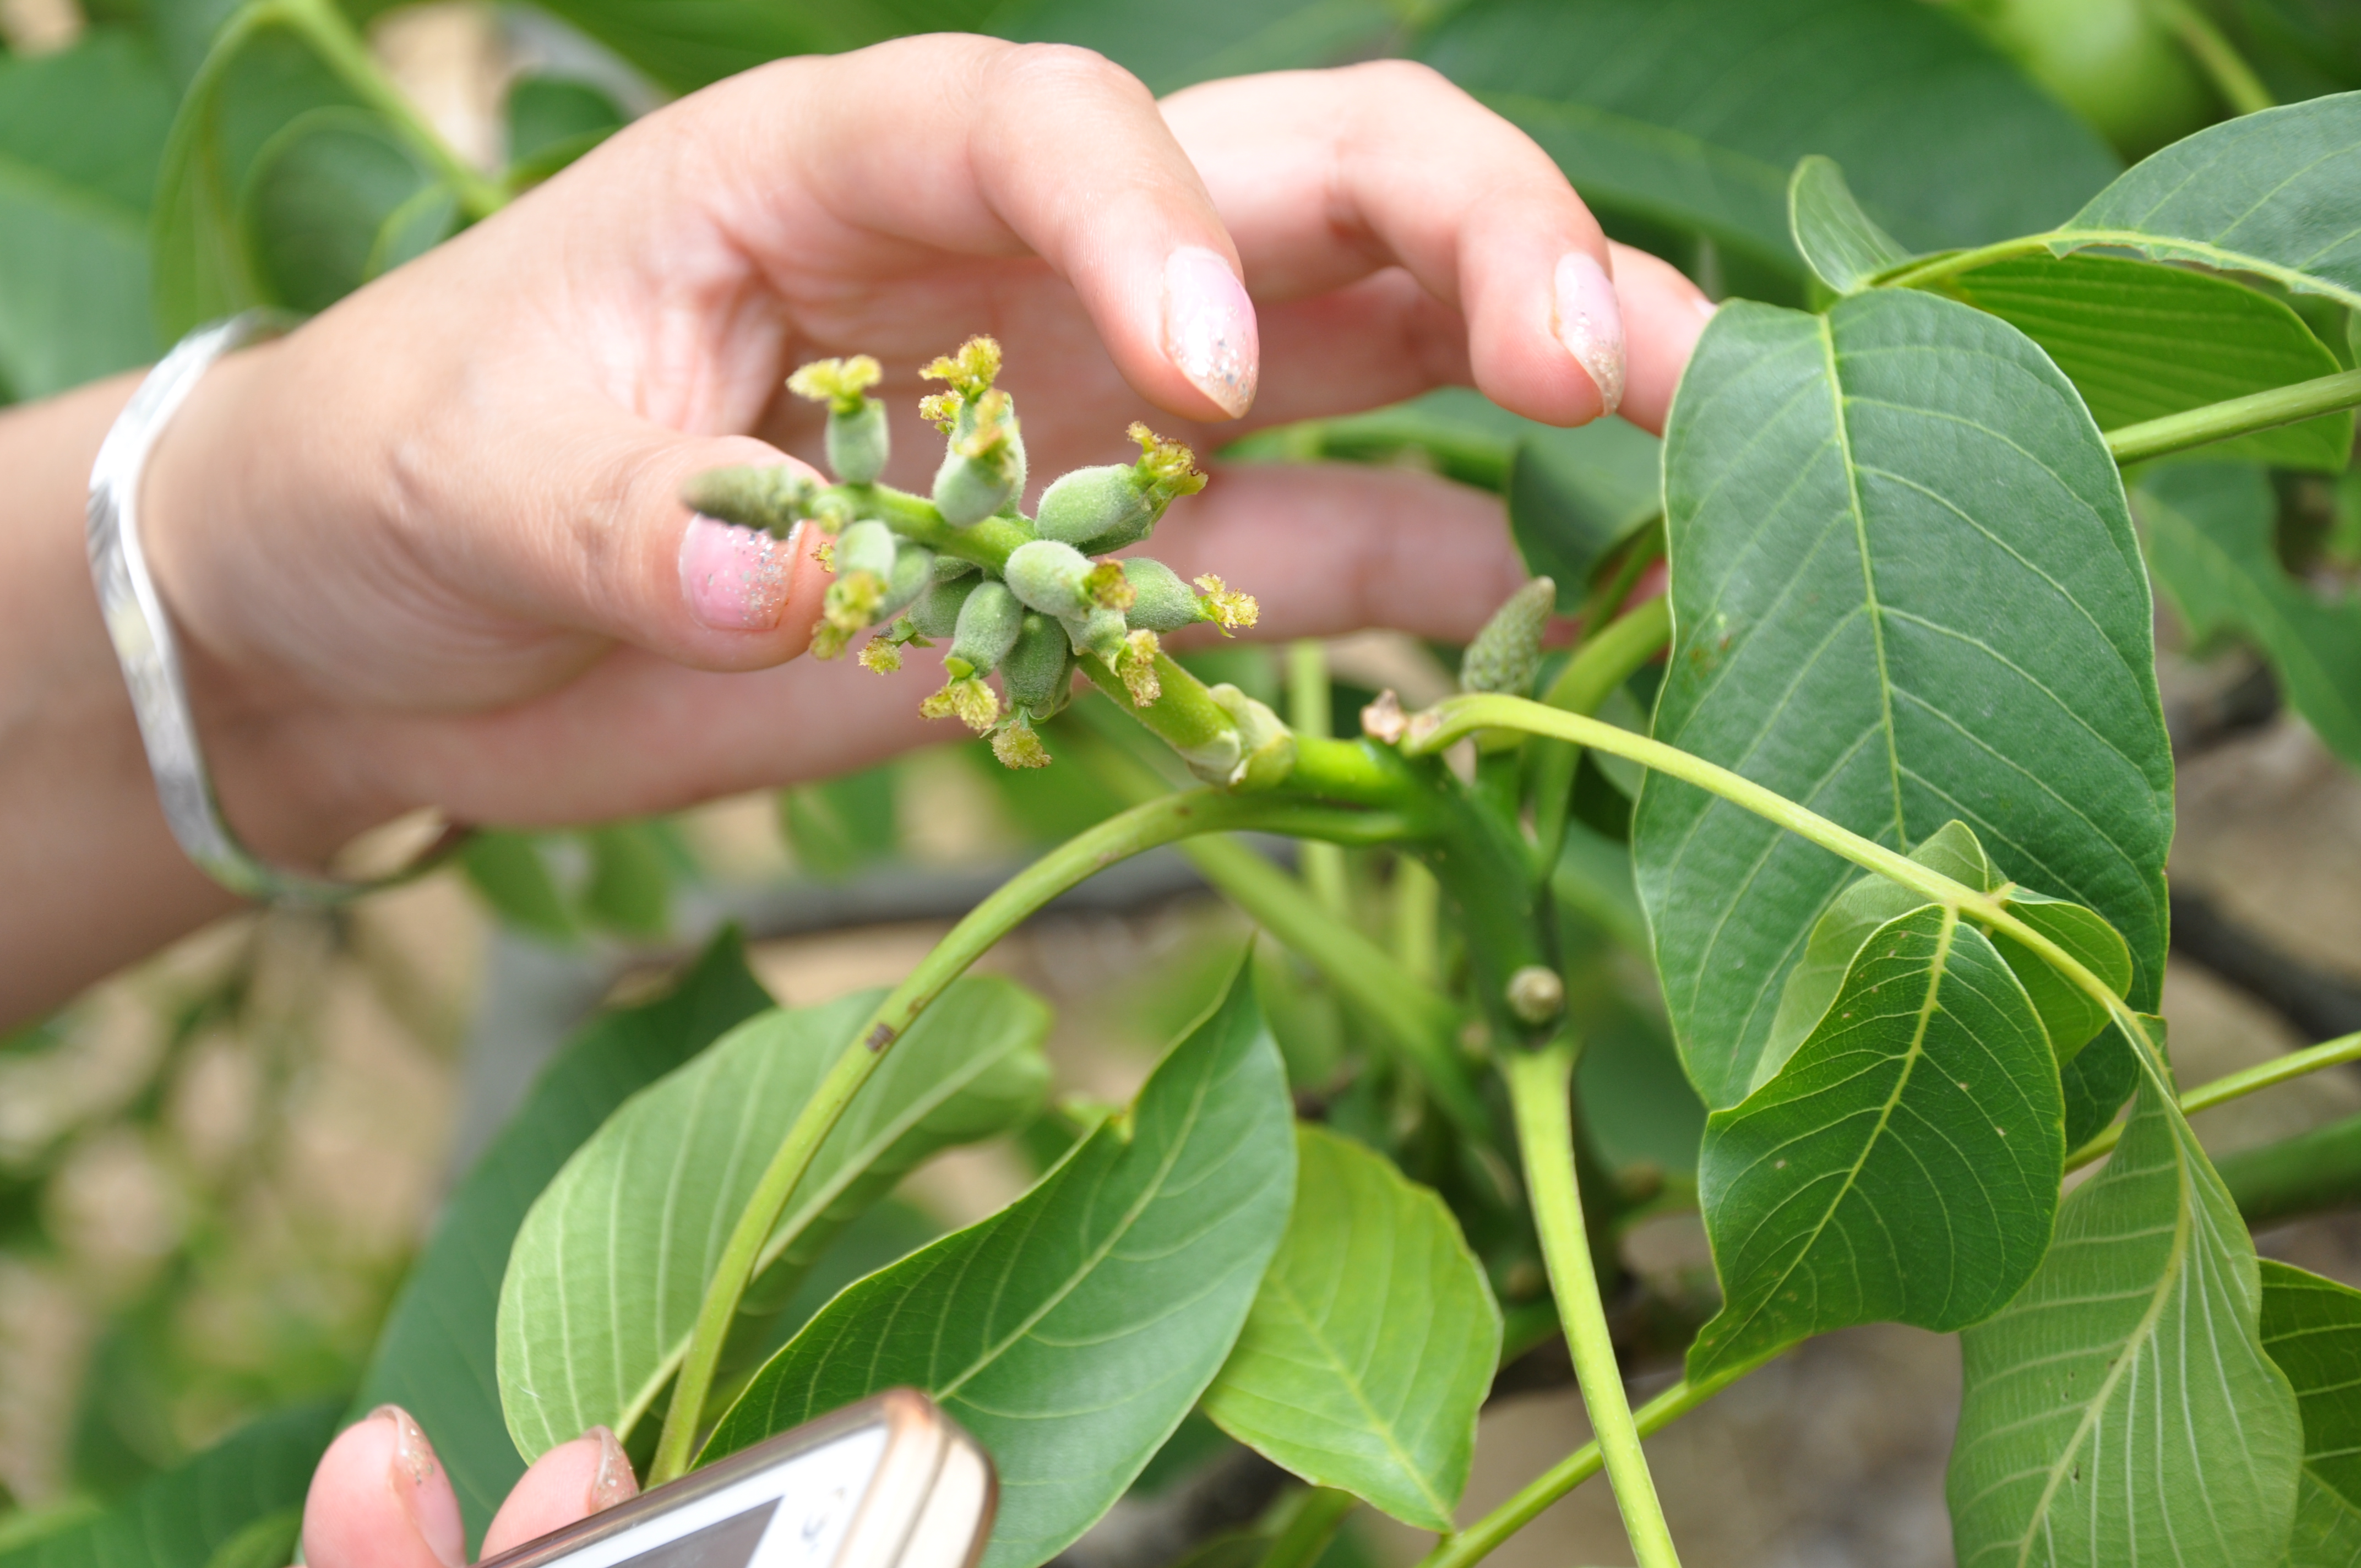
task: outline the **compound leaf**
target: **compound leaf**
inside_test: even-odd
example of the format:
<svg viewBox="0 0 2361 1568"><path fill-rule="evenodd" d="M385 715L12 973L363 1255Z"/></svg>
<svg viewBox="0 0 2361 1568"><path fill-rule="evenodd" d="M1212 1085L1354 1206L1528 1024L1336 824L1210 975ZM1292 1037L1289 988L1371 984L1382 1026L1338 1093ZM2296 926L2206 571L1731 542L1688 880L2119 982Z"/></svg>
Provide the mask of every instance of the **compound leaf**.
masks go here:
<svg viewBox="0 0 2361 1568"><path fill-rule="evenodd" d="M1666 500L1675 644L1654 718L1656 738L1729 767L1877 841L1903 850L1957 817L2014 877L2094 910L2129 942L2133 1003L2152 1010L2162 969L2172 768L2155 684L2149 592L2114 464L2071 387L2036 345L2004 322L1913 291L1872 291L1813 315L1741 302L1726 305L1705 332L1675 403L1666 439ZM1787 978L1822 913L1854 875L1847 863L1694 788L1653 773L1642 783L1633 823L1635 866L1683 1060L1709 1106L1734 1105L1749 1090Z"/></svg>
<svg viewBox="0 0 2361 1568"><path fill-rule="evenodd" d="M1788 188L1789 226L1796 248L1815 275L1840 296L1866 290L1878 273L1909 258L1911 253L1862 211L1834 159L1815 154L1797 162Z"/></svg>
<svg viewBox="0 0 2361 1568"><path fill-rule="evenodd" d="M1791 277L1799 270L1786 220L1789 173L1805 154L1827 154L1843 166L1865 212L1903 244L1921 250L1979 244L2044 229L2099 189L2119 167L2097 137L1940 8L1863 0L1664 0L1642 6L1618 0L1478 0L1450 14L1422 51L1423 58L1534 136L1589 202L1609 215L1705 235Z"/></svg>
<svg viewBox="0 0 2361 1568"><path fill-rule="evenodd" d="M217 1553L260 1531L280 1530L272 1541L293 1546L289 1510L301 1508L315 1465L337 1429L335 1407L318 1403L264 1416L172 1470L155 1475L105 1512L0 1554L0 1568L207 1568Z"/></svg>
<svg viewBox="0 0 2361 1568"><path fill-rule="evenodd" d="M2266 476L2254 466L2223 464L2178 464L2157 466L2141 477L2136 497L2157 579L2199 640L2232 631L2251 639L2268 656L2292 704L2326 744L2349 762L2361 766L2361 600L2348 592L2328 598L2290 576L2280 564L2274 543L2275 499Z"/></svg>
<svg viewBox="0 0 2361 1568"><path fill-rule="evenodd" d="M2051 247L2059 253L2088 246L2125 247L2158 259L2192 261L2221 269L2257 273L2297 290L2330 295L2351 306L2361 305L2361 184L2350 172L2361 156L2361 93L2347 93L2249 114L2206 128L2150 156L2110 184L2052 236Z"/></svg>
<svg viewBox="0 0 2361 1568"><path fill-rule="evenodd" d="M1297 1187L1292 1216L1235 1348L1204 1398L1205 1412L1225 1431L1314 1485L1346 1490L1414 1528L1446 1532L1468 1475L1477 1413L1497 1369L1501 1317L1484 1272L1442 1200L1363 1146L1314 1126L1297 1128Z"/></svg>
<svg viewBox="0 0 2361 1568"><path fill-rule="evenodd" d="M1963 1403L1947 1486L1960 1568L2160 1561L2231 1568L2278 1562L2288 1542L2302 1442L2294 1393L2258 1340L2262 1295L2253 1247L2230 1197L2171 1099L2144 1072L2130 1124L2106 1167L2061 1203L2050 1254L2020 1295L1995 1318L1963 1333Z"/></svg>
<svg viewBox="0 0 2361 1568"><path fill-rule="evenodd" d="M1692 1380L1833 1328L1884 1320L1953 1331L1996 1312L2037 1268L2048 1242L2064 1157L2063 1107L2049 1041L2025 990L1989 940L1953 912L1932 905L1879 925L1859 948L1826 1015L1776 1076L1736 1107L1711 1115L1699 1160L1699 1196L1726 1303L1688 1351Z"/></svg>
<svg viewBox="0 0 2361 1568"><path fill-rule="evenodd" d="M1222 1004L1166 1056L1126 1113L1097 1128L1017 1203L847 1288L759 1372L708 1440L705 1458L715 1458L890 1386L927 1390L992 1453L1001 1479L1001 1508L983 1568L1033 1568L1073 1541L1119 1497L1186 1415L1229 1354L1287 1223L1294 1188L1295 1149L1282 1061L1244 980L1235 978Z"/></svg>
<svg viewBox="0 0 2361 1568"><path fill-rule="evenodd" d="M1941 281L1939 291L2006 320L2035 340L2074 384L2103 431L2330 374L2341 367L2336 356L2288 305L2228 279L2180 268L2095 254L2015 258L1991 263ZM2235 457L2327 472L2342 472L2353 447L2355 417L2348 411L2239 438L2208 449L2208 456Z"/></svg>
<svg viewBox="0 0 2361 1568"><path fill-rule="evenodd" d="M2276 1260L2260 1260L2263 1346L2293 1387L2301 1419L2304 1455L2299 1482L2295 1527L2284 1568L2351 1568L2361 1560L2361 1292Z"/></svg>
<svg viewBox="0 0 2361 1568"><path fill-rule="evenodd" d="M535 1202L519 1231L500 1295L498 1365L501 1400L515 1445L530 1459L598 1424L628 1434L675 1371L722 1247L781 1136L883 993L871 991L818 1007L776 1010L751 1019L699 1057L631 1099L577 1151ZM777 1309L821 1246L917 1164L941 1148L1012 1130L1036 1111L1048 1074L1038 1048L1049 1025L1047 1005L1015 984L994 977L958 981L893 1047L821 1146L764 1252L748 1307Z"/></svg>
<svg viewBox="0 0 2361 1568"><path fill-rule="evenodd" d="M518 1230L533 1201L576 1150L634 1092L697 1055L732 1026L774 1004L747 966L735 930L719 935L664 997L605 1014L586 1026L551 1062L511 1117L446 1202L431 1238L395 1299L349 1413L352 1420L382 1403L399 1403L424 1428L454 1485L472 1546L524 1468L502 1415L496 1365L496 1326L501 1281Z"/></svg>

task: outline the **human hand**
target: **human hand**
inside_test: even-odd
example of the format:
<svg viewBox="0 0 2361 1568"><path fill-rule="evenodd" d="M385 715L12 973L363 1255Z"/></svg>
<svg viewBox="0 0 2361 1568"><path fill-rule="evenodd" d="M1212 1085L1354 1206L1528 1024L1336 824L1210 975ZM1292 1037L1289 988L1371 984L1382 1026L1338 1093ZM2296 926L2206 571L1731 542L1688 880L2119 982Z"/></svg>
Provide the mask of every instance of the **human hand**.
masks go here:
<svg viewBox="0 0 2361 1568"><path fill-rule="evenodd" d="M358 828L424 804L463 819L533 826L617 817L857 765L917 740L917 671L897 696L848 664L799 661L825 583L817 567L755 536L690 518L675 497L689 474L817 448L819 411L779 394L785 370L808 358L865 351L884 360L909 476L922 464L917 367L977 329L1002 338L1038 475L1119 455L1132 417L1201 446L1257 424L1351 411L1469 379L1507 408L1560 424L1595 417L1629 332L1624 411L1656 422L1709 307L1663 262L1609 247L1554 166L1520 133L1422 68L1393 63L1210 83L1157 105L1133 78L1085 52L941 36L752 71L651 116L478 227L358 293L281 342L220 365L168 433L148 476L148 554L185 640L226 809L265 853L315 859ZM1365 470L1231 468L1167 521L1157 553L1183 572L1214 568L1263 598L1267 633L1300 636L1380 623L1442 636L1468 633L1521 576L1490 499L1420 476Z"/></svg>
<svg viewBox="0 0 2361 1568"><path fill-rule="evenodd" d="M304 1562L312 1568L457 1568L467 1561L461 1516L451 1484L424 1433L406 1412L388 1405L340 1433L319 1463L307 1495L302 1532ZM635 1496L638 1488L628 1459L612 1433L602 1428L545 1452L521 1477L485 1531L482 1555L488 1559Z"/></svg>

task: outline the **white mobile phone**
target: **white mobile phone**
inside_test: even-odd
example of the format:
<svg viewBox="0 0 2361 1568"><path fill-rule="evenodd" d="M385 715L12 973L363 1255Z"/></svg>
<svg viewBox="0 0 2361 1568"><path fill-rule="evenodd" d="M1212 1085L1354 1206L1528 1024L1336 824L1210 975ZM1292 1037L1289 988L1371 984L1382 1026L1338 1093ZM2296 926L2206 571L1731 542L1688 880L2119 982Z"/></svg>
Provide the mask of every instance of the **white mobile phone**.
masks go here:
<svg viewBox="0 0 2361 1568"><path fill-rule="evenodd" d="M894 1389L786 1431L598 1515L487 1561L480 1568L976 1568L996 1508L996 1478L985 1452L928 1398L911 1389Z"/></svg>

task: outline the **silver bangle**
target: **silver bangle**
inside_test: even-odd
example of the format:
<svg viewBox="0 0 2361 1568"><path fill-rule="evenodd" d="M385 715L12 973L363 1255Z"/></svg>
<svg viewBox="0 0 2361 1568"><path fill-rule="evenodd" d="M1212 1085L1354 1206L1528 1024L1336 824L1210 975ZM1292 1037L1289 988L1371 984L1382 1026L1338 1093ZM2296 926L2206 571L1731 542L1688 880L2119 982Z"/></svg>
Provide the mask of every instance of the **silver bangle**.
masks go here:
<svg viewBox="0 0 2361 1568"><path fill-rule="evenodd" d="M423 856L394 876L357 882L276 868L243 848L221 813L198 737L171 626L146 563L138 520L139 490L148 459L166 426L215 360L252 341L285 330L285 318L266 311L252 311L191 333L150 371L115 422L93 465L88 500L86 542L92 575L109 638L118 657L167 823L189 859L217 882L242 896L280 904L316 906L343 902L414 876L443 858L466 837L466 828L448 827Z"/></svg>

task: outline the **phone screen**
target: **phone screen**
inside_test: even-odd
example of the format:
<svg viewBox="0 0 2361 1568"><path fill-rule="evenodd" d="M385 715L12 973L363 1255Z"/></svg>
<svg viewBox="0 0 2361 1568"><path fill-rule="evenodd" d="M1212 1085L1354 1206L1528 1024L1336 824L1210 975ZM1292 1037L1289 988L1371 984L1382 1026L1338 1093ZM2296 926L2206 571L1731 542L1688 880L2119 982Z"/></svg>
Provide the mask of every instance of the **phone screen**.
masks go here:
<svg viewBox="0 0 2361 1568"><path fill-rule="evenodd" d="M837 1556L845 1534L887 1444L888 1431L882 1422L847 1432L841 1438L756 1472L568 1554L566 1568L828 1568Z"/></svg>

